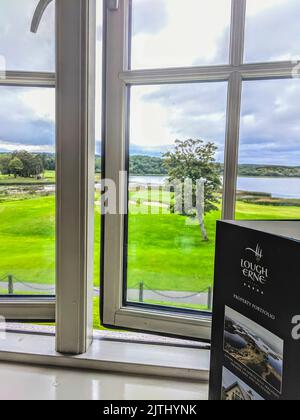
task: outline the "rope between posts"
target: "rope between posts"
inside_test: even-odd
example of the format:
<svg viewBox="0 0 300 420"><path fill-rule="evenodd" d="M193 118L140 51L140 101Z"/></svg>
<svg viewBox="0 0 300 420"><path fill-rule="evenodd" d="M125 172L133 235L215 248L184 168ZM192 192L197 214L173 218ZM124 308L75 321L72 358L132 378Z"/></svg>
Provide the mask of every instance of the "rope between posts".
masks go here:
<svg viewBox="0 0 300 420"><path fill-rule="evenodd" d="M208 288L204 289L203 290L189 295L183 296L172 296L162 292L160 292L151 288L145 283L144 284L146 287L146 289L161 297L176 300L183 300L198 296L199 295L208 291L209 290Z"/></svg>

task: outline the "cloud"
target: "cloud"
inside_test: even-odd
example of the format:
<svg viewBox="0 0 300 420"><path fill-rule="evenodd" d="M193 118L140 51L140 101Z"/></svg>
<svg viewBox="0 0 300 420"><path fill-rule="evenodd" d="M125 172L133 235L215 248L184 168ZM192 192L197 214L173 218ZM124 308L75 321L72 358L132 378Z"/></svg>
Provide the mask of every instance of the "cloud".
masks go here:
<svg viewBox="0 0 300 420"><path fill-rule="evenodd" d="M163 28L167 25L168 19L166 4L160 0L134 0L133 3L132 23L133 21L132 30L133 36L136 36L140 34L151 34L160 32Z"/></svg>
<svg viewBox="0 0 300 420"><path fill-rule="evenodd" d="M204 64L228 61L228 44L229 0L185 0L134 0L133 63L135 67ZM227 93L226 83L192 83L176 85L144 86L133 87L131 95L131 149L141 150L146 149L157 153L171 146L176 138L199 138L215 141L219 146L218 160L222 161L224 157ZM273 81L244 82L241 126L240 163L289 164L300 164L300 114L298 105L300 93L300 80L277 80ZM0 87L0 150L26 149L31 150L54 150L54 95L47 89ZM30 22L37 1L18 0L18 14L14 2L2 0L0 20L0 54L5 56L9 69L45 71L54 70L54 4L48 8L36 35L29 33ZM300 19L299 0L248 0L246 47L246 58L255 61L293 57L300 53L300 31L297 26ZM97 39L97 78L96 137L101 139L101 51L102 47L101 12L100 6L97 13L98 20Z"/></svg>
<svg viewBox="0 0 300 420"><path fill-rule="evenodd" d="M40 147L42 151L45 146L54 148L55 138L55 125L54 121L55 105L55 98L54 89L30 88L6 87L0 87L0 148L10 150L12 147L17 148Z"/></svg>
<svg viewBox="0 0 300 420"><path fill-rule="evenodd" d="M24 149L32 151L49 151L54 152L55 146L55 98L54 89L40 88L21 88L0 86L0 151L8 151L19 149ZM5 56L6 70L43 71L55 71L55 49L54 2L52 2L46 10L42 20L37 34L32 34L30 30L31 20L38 0L18 0L18 7L10 0L1 0L0 31L0 56ZM96 126L97 138L101 138L101 113L102 45L102 11L101 2L97 1L97 87Z"/></svg>
<svg viewBox="0 0 300 420"><path fill-rule="evenodd" d="M203 84L165 85L133 88L131 126L131 142L136 146L151 147L170 146L176 138L202 138L215 141L219 147L218 159L223 161L225 131L226 85L222 83L207 83ZM298 104L300 95L300 80L290 80L244 82L240 142L240 163L250 163L300 165L300 113ZM246 56L254 62L273 59L288 59L300 53L300 31L298 25L300 18L299 0L248 0ZM223 30L215 40L216 57L220 57L223 50L223 59L227 53L228 37L223 21ZM181 54L180 45L181 30L173 31L173 43L180 46L178 54ZM140 51L139 62L146 62L149 50ZM201 62L199 56L194 63Z"/></svg>
<svg viewBox="0 0 300 420"><path fill-rule="evenodd" d="M300 92L300 79L292 79L290 80L281 80L244 82L242 106L240 157L242 163L285 164L300 165L300 112L298 104Z"/></svg>
<svg viewBox="0 0 300 420"><path fill-rule="evenodd" d="M171 146L175 139L198 138L215 141L219 148L218 160L223 160L225 136L227 96L227 88L226 83L192 83L175 85L141 86L133 87L131 91L131 145L149 148ZM240 163L285 164L300 165L300 112L298 104L300 93L300 79L277 79L260 81L244 82L243 87L240 141Z"/></svg>
<svg viewBox="0 0 300 420"><path fill-rule="evenodd" d="M299 0L272 0L264 4L266 0L248 0L249 6L246 29L246 41L245 56L246 62L261 62L270 61L299 59L300 55L300 32L299 28L300 14Z"/></svg>
<svg viewBox="0 0 300 420"><path fill-rule="evenodd" d="M54 71L55 65L54 7L54 2L48 6L40 25L38 33L34 34L30 32L31 21L38 1L18 0L16 7L16 2L9 0L1 0L0 29L0 55L4 55L6 62L7 70L44 71Z"/></svg>
<svg viewBox="0 0 300 420"><path fill-rule="evenodd" d="M204 65L209 63L220 64L228 63L230 13L231 9L229 0L180 0L134 0L133 5L134 27L132 42L132 65L133 69L149 68L180 67L194 65ZM144 7L151 4L151 8ZM223 43L226 37L227 43Z"/></svg>
<svg viewBox="0 0 300 420"><path fill-rule="evenodd" d="M131 141L132 145L148 148L162 148L173 145L176 139L198 138L216 142L219 148L218 158L223 161L224 155L227 91L226 83L197 83L193 84L187 84L133 87L131 91Z"/></svg>

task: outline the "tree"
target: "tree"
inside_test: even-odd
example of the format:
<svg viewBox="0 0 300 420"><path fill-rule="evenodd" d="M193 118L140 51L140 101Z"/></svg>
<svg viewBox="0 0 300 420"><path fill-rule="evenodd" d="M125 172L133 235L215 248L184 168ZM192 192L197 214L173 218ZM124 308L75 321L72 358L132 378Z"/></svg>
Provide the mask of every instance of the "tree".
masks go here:
<svg viewBox="0 0 300 420"><path fill-rule="evenodd" d="M217 150L217 146L211 142L206 143L202 140L198 139L189 139L184 141L176 140L174 150L164 154L164 165L167 170L170 184L176 181L183 183L188 179L192 182L192 202L193 206L196 210L203 240L208 241L208 237L204 221L204 215L212 211L218 209L217 205L220 201L217 194L221 187L220 167L215 160L215 154ZM203 180L204 184L204 188L202 200L199 197L199 180ZM193 216L189 212L185 216Z"/></svg>
<svg viewBox="0 0 300 420"><path fill-rule="evenodd" d="M56 167L56 159L54 154L48 153L41 153L35 156L40 159L42 162L44 170L51 171L55 171Z"/></svg>
<svg viewBox="0 0 300 420"><path fill-rule="evenodd" d="M10 155L4 154L0 156L0 170L3 176L4 175L10 175L9 162L10 164L11 157Z"/></svg>
<svg viewBox="0 0 300 420"><path fill-rule="evenodd" d="M37 155L30 153L26 151L15 151L11 156L12 160L16 158L20 160L23 164L23 168L20 174L21 177L28 178L33 176L37 176L43 173L44 172L44 168L42 159Z"/></svg>
<svg viewBox="0 0 300 420"><path fill-rule="evenodd" d="M18 158L16 157L11 160L10 160L9 164L9 168L10 174L13 174L15 178L21 174L24 168L22 161Z"/></svg>

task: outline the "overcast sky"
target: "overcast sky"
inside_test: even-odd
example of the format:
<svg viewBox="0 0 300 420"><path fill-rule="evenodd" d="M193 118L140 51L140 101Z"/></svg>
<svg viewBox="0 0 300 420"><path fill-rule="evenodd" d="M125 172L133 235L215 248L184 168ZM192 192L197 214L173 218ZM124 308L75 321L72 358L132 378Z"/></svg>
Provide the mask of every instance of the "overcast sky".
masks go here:
<svg viewBox="0 0 300 420"><path fill-rule="evenodd" d="M230 0L133 0L132 67L136 69L228 63L228 55L230 11ZM131 144L140 148L157 151L170 147L175 139L200 138L216 142L219 148L217 156L218 161L223 161L226 115L227 87L225 83L212 83L142 87L133 87L131 95ZM279 81L245 82L243 92L240 158L240 163L285 164L300 165L300 111L299 107L300 79ZM54 93L52 89L10 88L0 87L0 151L22 148L35 151L54 151ZM245 62L252 62L276 60L295 60L300 58L300 0L248 0L246 35ZM54 10L53 3L47 10L37 35L29 33L30 22L37 0L18 0L18 14L14 3L10 0L0 0L0 54L5 57L7 69L14 70L54 71ZM97 91L98 95L96 136L99 142L101 137L100 113L101 49L101 6L98 10L97 49L98 76Z"/></svg>

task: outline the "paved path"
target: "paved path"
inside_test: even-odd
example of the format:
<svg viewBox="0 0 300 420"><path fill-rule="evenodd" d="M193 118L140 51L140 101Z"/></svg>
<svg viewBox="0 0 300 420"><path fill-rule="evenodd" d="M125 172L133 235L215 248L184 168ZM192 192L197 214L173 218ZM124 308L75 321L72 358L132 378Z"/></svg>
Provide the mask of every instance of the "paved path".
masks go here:
<svg viewBox="0 0 300 420"><path fill-rule="evenodd" d="M208 305L208 294L207 292L194 295L190 292L165 291L161 292L157 292L149 290L144 290L144 301L151 301L189 304L194 305ZM55 295L55 287L50 285L44 284L25 283L15 282L14 285L14 291L20 293L20 292L27 293L37 294L38 293L50 295ZM138 289L128 289L128 301L139 302L139 293L140 293ZM0 284L0 288L6 290L8 289L8 283L2 281ZM94 296L98 297L100 292L100 288L94 287Z"/></svg>

